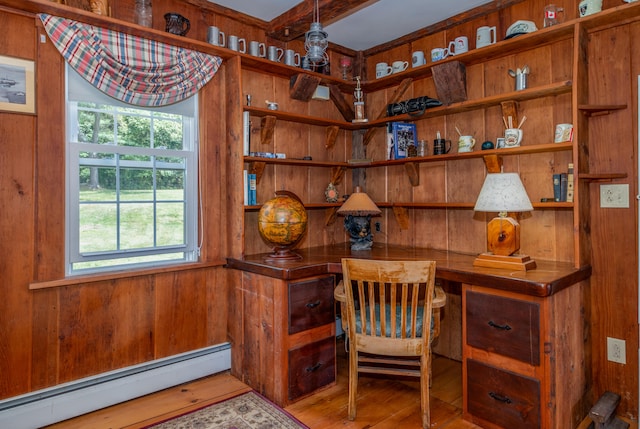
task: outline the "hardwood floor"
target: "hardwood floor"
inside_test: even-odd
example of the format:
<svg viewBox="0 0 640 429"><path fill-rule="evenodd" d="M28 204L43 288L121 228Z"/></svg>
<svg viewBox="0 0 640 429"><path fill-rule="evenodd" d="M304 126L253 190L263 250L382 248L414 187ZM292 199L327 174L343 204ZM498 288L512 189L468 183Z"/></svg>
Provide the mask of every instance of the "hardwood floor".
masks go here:
<svg viewBox="0 0 640 429"><path fill-rule="evenodd" d="M403 381L361 376L356 420L352 422L347 419L348 376L346 356L343 343L338 342L338 379L335 385L289 406L286 410L311 428L369 428L373 429L396 428L421 428L419 411L420 397L417 381ZM111 429L120 428L133 429L142 427L230 397L252 389L227 373L222 373L136 399L85 415L49 426L48 429ZM433 381L431 391L431 416L433 428L453 429L478 427L461 419L462 398L461 363L446 358L434 356L433 365Z"/></svg>
<svg viewBox="0 0 640 429"><path fill-rule="evenodd" d="M343 344L338 343L338 375L337 384L288 406L286 410L312 429L357 428L375 429L420 428L419 402L420 396L417 382L360 376L356 421L350 421L346 418L347 410L348 384L347 364ZM140 398L49 426L48 429L137 429L237 395L252 389L226 372L168 389ZM433 356L433 378L431 392L431 418L432 428L443 429L466 429L479 427L462 419L462 396L461 363L443 357ZM578 429L586 429L590 421L587 417ZM631 428L637 428L637 424L632 424Z"/></svg>

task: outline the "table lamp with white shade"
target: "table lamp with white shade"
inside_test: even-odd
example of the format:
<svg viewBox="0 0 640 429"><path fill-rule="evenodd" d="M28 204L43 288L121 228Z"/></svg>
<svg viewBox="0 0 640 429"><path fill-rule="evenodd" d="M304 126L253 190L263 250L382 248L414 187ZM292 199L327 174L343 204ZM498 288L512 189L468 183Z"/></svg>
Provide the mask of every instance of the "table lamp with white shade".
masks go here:
<svg viewBox="0 0 640 429"><path fill-rule="evenodd" d="M520 246L520 226L516 219L509 216L509 212L519 212L532 211L533 207L518 173L488 173L474 207L474 211L491 212L497 212L498 216L491 220L487 226L487 243L488 251L479 255L474 262L474 266L510 269L524 271L536 268L536 262L528 256L518 253Z"/></svg>

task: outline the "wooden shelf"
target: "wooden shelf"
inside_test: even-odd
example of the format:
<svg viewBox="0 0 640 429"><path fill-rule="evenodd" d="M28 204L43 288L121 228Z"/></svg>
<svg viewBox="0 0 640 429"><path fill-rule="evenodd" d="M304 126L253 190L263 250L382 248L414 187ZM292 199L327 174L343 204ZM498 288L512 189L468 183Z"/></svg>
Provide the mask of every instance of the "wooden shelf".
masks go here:
<svg viewBox="0 0 640 429"><path fill-rule="evenodd" d="M617 179L623 179L629 176L625 173L590 173L582 174L582 173L578 175L578 180L595 182L596 181L611 181Z"/></svg>
<svg viewBox="0 0 640 429"><path fill-rule="evenodd" d="M273 116L277 119L292 122L321 126L336 126L342 129L351 130L363 129L367 127L367 123L359 123L355 124L339 120L316 117L294 113L278 110L270 110L270 109L253 106L243 106L244 111L248 111L251 115L261 117Z"/></svg>
<svg viewBox="0 0 640 429"><path fill-rule="evenodd" d="M626 104L621 105L582 105L578 106L578 110L579 110L588 117L595 116L605 115L609 114L614 111L618 110L622 110L627 108Z"/></svg>
<svg viewBox="0 0 640 429"><path fill-rule="evenodd" d="M290 165L312 167L350 167L352 166L345 162L319 161L296 159L289 158L285 159L267 158L260 157L244 156L244 163L259 162L267 164L286 165Z"/></svg>
<svg viewBox="0 0 640 429"><path fill-rule="evenodd" d="M421 209L472 209L475 207L475 203L463 202L425 202L421 203L407 202L376 202L376 205L380 208L392 208L397 207ZM552 209L565 208L570 209L574 207L574 202L562 202L540 203L536 203L532 202L534 209Z"/></svg>

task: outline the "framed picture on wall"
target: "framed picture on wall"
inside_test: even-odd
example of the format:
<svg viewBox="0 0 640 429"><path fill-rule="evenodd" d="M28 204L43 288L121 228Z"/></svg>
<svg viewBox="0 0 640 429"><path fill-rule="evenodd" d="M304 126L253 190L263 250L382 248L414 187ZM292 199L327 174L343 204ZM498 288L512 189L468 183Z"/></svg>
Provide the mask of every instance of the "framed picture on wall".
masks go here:
<svg viewBox="0 0 640 429"><path fill-rule="evenodd" d="M34 62L27 60L0 55L0 110L4 111L22 113L35 114L35 87Z"/></svg>

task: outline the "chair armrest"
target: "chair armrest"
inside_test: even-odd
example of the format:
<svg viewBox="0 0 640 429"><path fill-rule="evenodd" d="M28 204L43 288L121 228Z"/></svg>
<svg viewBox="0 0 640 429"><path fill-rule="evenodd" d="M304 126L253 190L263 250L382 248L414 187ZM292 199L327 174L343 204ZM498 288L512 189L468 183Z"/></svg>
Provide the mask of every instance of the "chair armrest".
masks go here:
<svg viewBox="0 0 640 429"><path fill-rule="evenodd" d="M445 293L441 286L436 285L435 288L435 296L432 303L432 307L435 308L440 308L445 306L447 298Z"/></svg>
<svg viewBox="0 0 640 429"><path fill-rule="evenodd" d="M338 301L344 303L346 302L346 298L344 286L342 279L335 288L334 291L334 298Z"/></svg>

